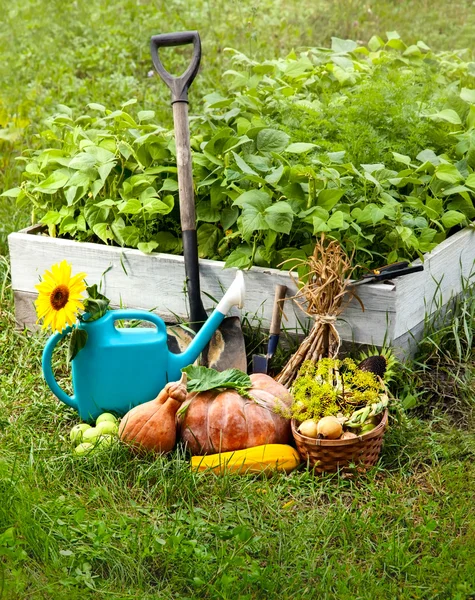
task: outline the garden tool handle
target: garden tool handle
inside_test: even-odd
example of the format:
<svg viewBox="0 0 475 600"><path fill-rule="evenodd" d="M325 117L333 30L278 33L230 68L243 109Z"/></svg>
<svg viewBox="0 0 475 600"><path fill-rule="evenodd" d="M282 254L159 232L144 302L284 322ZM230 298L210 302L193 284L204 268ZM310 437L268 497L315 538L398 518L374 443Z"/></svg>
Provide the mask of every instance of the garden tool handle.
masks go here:
<svg viewBox="0 0 475 600"><path fill-rule="evenodd" d="M156 70L162 79L172 92L172 104L179 102L188 102L188 89L195 77L199 69L201 58L201 44L199 35L197 31L187 31L156 35L151 37L151 50L152 60ZM181 76L177 77L172 76L164 67L159 57L158 49L161 47L171 47L190 44L193 43L193 54L191 62L188 68Z"/></svg>
<svg viewBox="0 0 475 600"><path fill-rule="evenodd" d="M183 235L184 253L192 253L192 248L197 248L195 206L194 202L191 151L188 118L188 89L197 73L201 58L201 46L198 32L193 31L178 33L162 34L151 37L151 52L154 65L160 76L172 92L172 101L178 174L180 217ZM194 51L191 64L181 77L174 77L164 69L158 55L158 48L180 45L194 43ZM198 264L197 249L189 262ZM188 279L193 278L193 274L187 274ZM190 237L194 239L186 239Z"/></svg>
<svg viewBox="0 0 475 600"><path fill-rule="evenodd" d="M282 315L283 307L283 303L282 301L285 297L287 289L287 286L283 285L277 285L275 291L273 310L270 326L269 333L271 335L278 335L280 334Z"/></svg>
<svg viewBox="0 0 475 600"><path fill-rule="evenodd" d="M201 44L199 35L197 31L185 32L156 35L151 38L151 51L153 63L160 76L172 92L172 102L178 174L179 202L186 278L190 309L190 322L193 329L198 331L202 323L208 318L201 299L195 205L194 200L194 188L192 172L192 163L188 117L188 90L198 71L201 58ZM194 45L193 57L189 67L181 77L175 78L165 70L159 58L158 51L159 47L166 47L190 44Z"/></svg>
<svg viewBox="0 0 475 600"><path fill-rule="evenodd" d="M281 327L283 304L282 302L285 297L287 289L287 286L283 285L277 285L275 291L274 301L269 333L269 337L266 356L269 361L274 355L278 345Z"/></svg>
<svg viewBox="0 0 475 600"><path fill-rule="evenodd" d="M71 332L73 328L68 325L61 333L57 333L51 336L48 340L43 351L42 360L42 368L44 377L52 392L56 395L58 399L79 412L78 404L74 397L69 396L59 385L56 380L52 368L52 354L58 342Z"/></svg>

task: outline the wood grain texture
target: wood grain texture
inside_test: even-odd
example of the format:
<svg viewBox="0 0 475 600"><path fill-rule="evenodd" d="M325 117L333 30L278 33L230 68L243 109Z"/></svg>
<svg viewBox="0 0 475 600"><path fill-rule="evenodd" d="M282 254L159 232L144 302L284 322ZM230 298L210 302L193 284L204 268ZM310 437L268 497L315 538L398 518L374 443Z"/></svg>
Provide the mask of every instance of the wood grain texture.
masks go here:
<svg viewBox="0 0 475 600"><path fill-rule="evenodd" d="M147 256L138 250L52 238L38 233L38 229L30 228L31 234L23 230L8 237L12 270L12 285L15 295L17 321L31 327L37 320L31 303L36 295L34 286L39 280L40 275L53 264L66 258L73 266L73 272L85 271L89 285L102 282L103 290L113 305L154 311L169 323L188 318L184 262L181 256L155 253ZM363 313L358 302L353 299L342 315L337 327L343 340L360 344L382 345L384 341L400 341L403 352L411 352L410 331L419 331L426 312L431 312L435 307L432 301L440 280L440 291L443 303L462 290L462 276L468 277L474 266L475 254L475 231L467 228L448 239L425 257L425 272L412 274L390 282L360 286L357 291L366 309ZM272 312L275 286L279 284L288 286L283 314L282 328L294 333L301 333L308 323L307 316L289 299L297 292L295 284L287 272L268 268L254 267L244 273L247 291L243 314L262 320L264 328L269 329ZM203 302L207 310L211 310L234 279L236 269L224 269L224 263L201 259L200 264Z"/></svg>
<svg viewBox="0 0 475 600"><path fill-rule="evenodd" d="M174 127L175 134L178 174L179 198L181 227L183 231L196 230L196 224L193 177L192 172L192 163L190 143L190 136L188 118L188 104L185 102L176 102L172 105L173 109Z"/></svg>
<svg viewBox="0 0 475 600"><path fill-rule="evenodd" d="M466 228L455 234L437 246L432 252L425 255L423 263L425 271L406 276L395 280L397 301L396 302L397 320L393 337L398 338L414 328L423 320L426 314L431 315L440 306L446 305L450 299L459 294L465 285L464 280L472 285L475 281L475 230L471 228ZM419 260L414 264L420 264Z"/></svg>
<svg viewBox="0 0 475 600"><path fill-rule="evenodd" d="M80 243L70 240L51 238L46 235L31 235L23 231L11 234L8 238L12 268L12 286L15 291L34 293L41 274L53 264L64 259L73 264L73 272L85 271L89 285L102 282L102 289L114 305L152 310L168 322L175 322L177 317L186 319L188 315L185 288L185 273L183 257L158 253L147 255L135 249L121 248L90 243ZM366 308L364 313L357 301L353 300L344 313L341 329L345 339L377 344L383 341L389 316L395 312L394 285L364 285L357 291ZM247 293L244 311L250 317L262 319L264 328L269 328L271 319L275 284L287 285L287 299L297 292L294 282L286 272L268 268L253 267L245 273ZM234 278L236 269L224 269L224 262L200 260L200 270L204 304L207 310L211 310L232 282ZM305 314L291 300L284 304L282 327L291 332L300 332L307 321Z"/></svg>

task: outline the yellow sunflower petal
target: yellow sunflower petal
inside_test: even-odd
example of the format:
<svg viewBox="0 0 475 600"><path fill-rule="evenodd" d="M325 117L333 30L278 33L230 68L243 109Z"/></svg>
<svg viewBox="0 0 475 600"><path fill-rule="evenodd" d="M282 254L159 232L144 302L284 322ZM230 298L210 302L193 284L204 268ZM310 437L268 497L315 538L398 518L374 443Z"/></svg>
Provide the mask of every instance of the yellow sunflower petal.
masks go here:
<svg viewBox="0 0 475 600"><path fill-rule="evenodd" d="M43 329L47 329L51 324L52 329L55 330L55 319L56 313L52 308L44 317L44 319L42 327Z"/></svg>
<svg viewBox="0 0 475 600"><path fill-rule="evenodd" d="M46 281L43 281L39 284L35 285L35 287L38 291L40 293L50 294L54 288L55 286L54 282L48 281L44 280Z"/></svg>
<svg viewBox="0 0 475 600"><path fill-rule="evenodd" d="M55 330L61 333L64 329L66 324L66 320L64 308L56 312L56 317Z"/></svg>
<svg viewBox="0 0 475 600"><path fill-rule="evenodd" d="M68 306L64 309L65 320L67 324L72 325L75 323L76 319L76 311L72 309L73 308Z"/></svg>
<svg viewBox="0 0 475 600"><path fill-rule="evenodd" d="M81 272L71 277L71 264L64 260L51 266L51 271L45 271L41 282L35 286L38 291L38 297L35 302L36 309L39 320L43 318L43 329L51 326L54 331L61 331L65 328L66 323L73 324L79 311L84 309L83 302L83 294L86 289L86 285L84 281L86 274Z"/></svg>
<svg viewBox="0 0 475 600"><path fill-rule="evenodd" d="M60 284L68 285L70 277L71 271L71 267L65 259L60 263L51 266L52 273L57 285L62 285Z"/></svg>
<svg viewBox="0 0 475 600"><path fill-rule="evenodd" d="M84 280L87 274L83 273L78 273L78 274L74 276L70 279L69 286L71 289L79 285L85 289L86 287Z"/></svg>
<svg viewBox="0 0 475 600"><path fill-rule="evenodd" d="M36 304L36 310L38 318L39 319L43 318L51 309L51 306L49 302L41 301L37 301Z"/></svg>

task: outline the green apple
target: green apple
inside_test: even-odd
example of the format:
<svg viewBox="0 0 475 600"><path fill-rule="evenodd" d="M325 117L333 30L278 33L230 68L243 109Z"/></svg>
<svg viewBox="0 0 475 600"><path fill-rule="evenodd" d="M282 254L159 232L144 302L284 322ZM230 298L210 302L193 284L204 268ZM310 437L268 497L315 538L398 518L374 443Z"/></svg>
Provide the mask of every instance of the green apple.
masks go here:
<svg viewBox="0 0 475 600"><path fill-rule="evenodd" d="M103 422L110 422L116 424L117 424L117 420L115 416L113 414L109 413L105 412L107 413L103 413L97 417L96 422L96 426Z"/></svg>
<svg viewBox="0 0 475 600"><path fill-rule="evenodd" d="M85 423L80 424L76 425L71 429L70 434L70 440L72 444L76 446L83 441L83 435L85 431L91 428L91 426Z"/></svg>
<svg viewBox="0 0 475 600"><path fill-rule="evenodd" d="M118 424L110 421L103 421L98 424L96 424L96 428L95 428L99 433L101 435L117 435L118 431Z"/></svg>
<svg viewBox="0 0 475 600"><path fill-rule="evenodd" d="M93 444L97 443L97 441L101 434L99 430L95 427L91 427L84 432L82 437L82 441L85 442Z"/></svg>
<svg viewBox="0 0 475 600"><path fill-rule="evenodd" d="M105 447L110 446L114 443L114 436L106 434L107 435L101 435L98 441L97 447L101 448Z"/></svg>
<svg viewBox="0 0 475 600"><path fill-rule="evenodd" d="M79 455L83 455L87 454L93 450L94 449L94 445L90 443L80 443L74 450L75 453Z"/></svg>

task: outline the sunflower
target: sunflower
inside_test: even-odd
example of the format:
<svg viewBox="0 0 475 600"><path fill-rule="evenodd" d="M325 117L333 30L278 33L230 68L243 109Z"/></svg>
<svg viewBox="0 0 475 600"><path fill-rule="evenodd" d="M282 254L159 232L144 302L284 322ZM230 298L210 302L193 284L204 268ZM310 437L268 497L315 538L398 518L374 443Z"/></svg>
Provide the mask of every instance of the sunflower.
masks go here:
<svg viewBox="0 0 475 600"><path fill-rule="evenodd" d="M62 332L67 324L71 325L75 322L77 313L83 308L82 295L86 288L84 281L85 273L80 273L71 278L71 265L64 259L61 263L53 265L50 271L44 273L41 283L35 286L39 293L35 302L38 320L43 319L42 329L46 329L50 325L54 331Z"/></svg>

